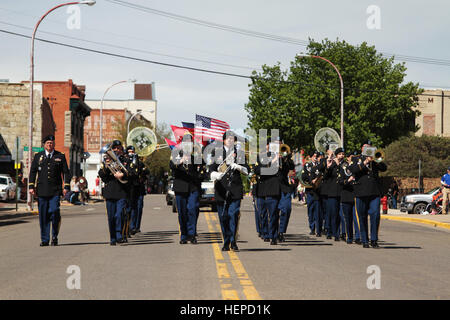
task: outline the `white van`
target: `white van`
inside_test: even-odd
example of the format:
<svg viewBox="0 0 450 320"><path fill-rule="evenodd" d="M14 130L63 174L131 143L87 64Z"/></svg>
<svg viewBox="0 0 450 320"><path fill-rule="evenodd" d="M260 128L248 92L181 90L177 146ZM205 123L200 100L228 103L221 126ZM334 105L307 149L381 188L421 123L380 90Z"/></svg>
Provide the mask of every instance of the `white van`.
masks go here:
<svg viewBox="0 0 450 320"><path fill-rule="evenodd" d="M9 174L0 174L0 200L5 201L7 201L15 199L16 195L16 185Z"/></svg>

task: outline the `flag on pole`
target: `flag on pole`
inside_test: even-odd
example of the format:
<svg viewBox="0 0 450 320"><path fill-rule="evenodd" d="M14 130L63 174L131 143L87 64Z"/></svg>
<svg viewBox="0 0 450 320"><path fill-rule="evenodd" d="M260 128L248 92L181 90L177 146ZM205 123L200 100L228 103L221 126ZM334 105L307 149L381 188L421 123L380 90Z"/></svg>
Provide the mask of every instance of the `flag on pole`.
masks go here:
<svg viewBox="0 0 450 320"><path fill-rule="evenodd" d="M190 128L194 129L195 126L194 123L186 122L182 122L182 127L186 128Z"/></svg>
<svg viewBox="0 0 450 320"><path fill-rule="evenodd" d="M177 147L177 146L176 142L173 141L166 138L165 139L166 143L167 143L171 150L175 147Z"/></svg>
<svg viewBox="0 0 450 320"><path fill-rule="evenodd" d="M201 139L204 141L211 139L213 139L222 141L222 135L231 127L225 122L220 120L199 115L196 115L195 130L194 132L196 139Z"/></svg>
<svg viewBox="0 0 450 320"><path fill-rule="evenodd" d="M184 135L185 134L187 133L193 135L194 133L194 129L179 127L171 125L171 128L175 137L175 143L177 144L181 143L182 140Z"/></svg>

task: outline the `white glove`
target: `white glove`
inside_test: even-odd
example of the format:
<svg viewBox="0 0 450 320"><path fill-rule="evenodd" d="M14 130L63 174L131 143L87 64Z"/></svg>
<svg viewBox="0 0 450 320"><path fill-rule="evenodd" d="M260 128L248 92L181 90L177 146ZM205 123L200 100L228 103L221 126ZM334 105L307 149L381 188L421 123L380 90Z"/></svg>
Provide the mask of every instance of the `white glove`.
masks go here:
<svg viewBox="0 0 450 320"><path fill-rule="evenodd" d="M211 172L210 176L212 181L219 180L223 177L224 173L220 173L216 171L212 171L214 172Z"/></svg>
<svg viewBox="0 0 450 320"><path fill-rule="evenodd" d="M232 163L231 165L231 169L233 170L237 170L244 174L244 175L248 175L248 171L247 168L242 166L235 163Z"/></svg>

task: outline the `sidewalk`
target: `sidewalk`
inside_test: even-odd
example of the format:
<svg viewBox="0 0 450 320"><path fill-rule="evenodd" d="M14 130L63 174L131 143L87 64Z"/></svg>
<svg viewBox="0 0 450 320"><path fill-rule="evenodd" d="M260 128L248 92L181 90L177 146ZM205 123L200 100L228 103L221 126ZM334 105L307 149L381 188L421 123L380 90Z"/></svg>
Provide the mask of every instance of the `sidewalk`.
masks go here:
<svg viewBox="0 0 450 320"><path fill-rule="evenodd" d="M389 209L387 214L381 214L381 219L389 220L393 220L418 223L425 224L432 226L444 228L450 230L450 215L442 215L444 214L436 215L429 215L407 214L406 212L402 212L398 209Z"/></svg>

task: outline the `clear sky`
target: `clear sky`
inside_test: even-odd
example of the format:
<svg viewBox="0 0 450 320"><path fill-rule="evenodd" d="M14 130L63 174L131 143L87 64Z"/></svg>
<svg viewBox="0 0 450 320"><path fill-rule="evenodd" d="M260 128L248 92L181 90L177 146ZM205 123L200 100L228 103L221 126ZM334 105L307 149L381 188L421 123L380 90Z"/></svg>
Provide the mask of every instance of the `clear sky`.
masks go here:
<svg viewBox="0 0 450 320"><path fill-rule="evenodd" d="M98 0L95 6L80 6L79 20L73 11L67 13L67 7L52 12L40 25L37 37L144 59L237 74L248 75L263 64L273 65L279 61L286 69L297 53L305 51L305 46L269 40L187 22L148 12L152 9L208 22L278 36L304 40L341 39L355 45L365 41L381 52L442 60L448 60L447 66L406 61L408 81L418 82L423 87L450 88L449 0L418 1L414 0L339 0L306 1L302 0L282 0L278 1L244 0L215 1L199 0L122 0L148 8L138 10L106 0ZM195 113L226 121L239 132L246 127L247 117L244 108L249 92L247 79L197 72L96 54L36 41L35 49L35 80L60 81L71 79L77 84L86 86L87 99L100 99L108 86L118 81L134 78L140 83L155 82L158 105L158 121L181 126L181 121L194 122ZM1 0L0 5L0 29L29 35L41 15L54 6L65 1L41 0ZM30 40L0 32L0 78L16 82L29 79L29 62ZM128 99L133 97L132 84L115 86L108 94L109 99ZM372 5L379 9L379 15L366 9Z"/></svg>

